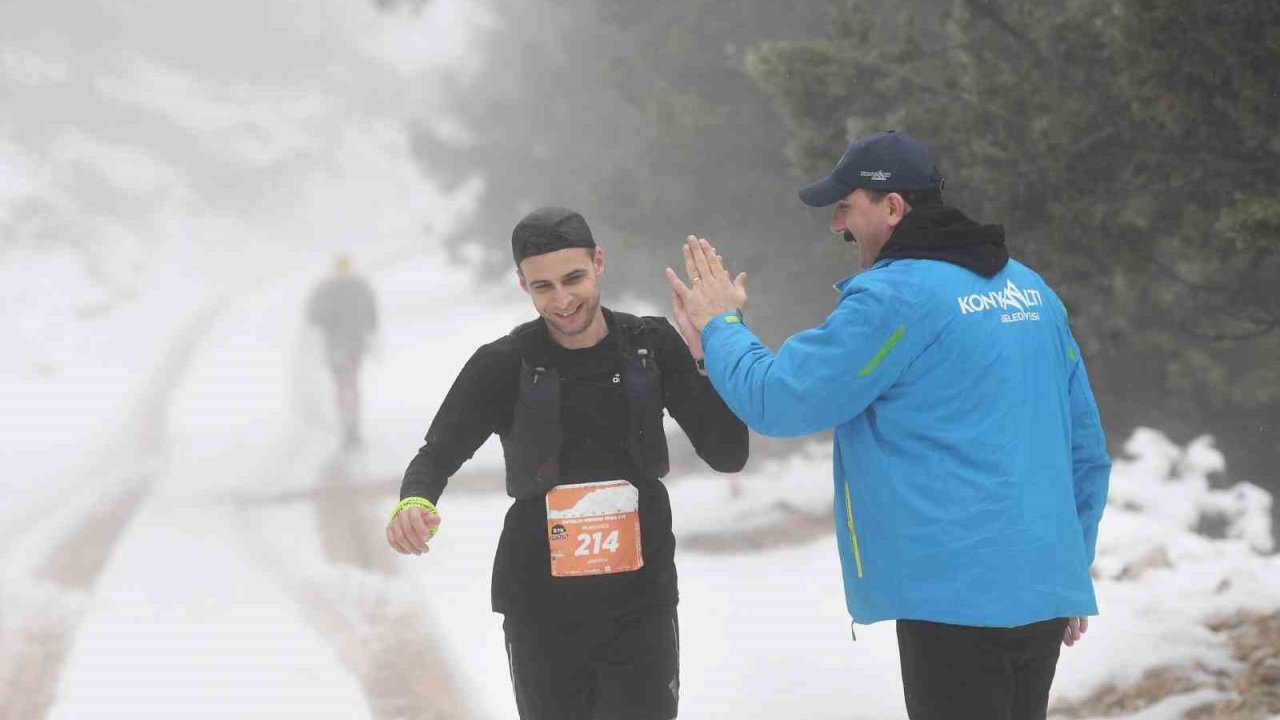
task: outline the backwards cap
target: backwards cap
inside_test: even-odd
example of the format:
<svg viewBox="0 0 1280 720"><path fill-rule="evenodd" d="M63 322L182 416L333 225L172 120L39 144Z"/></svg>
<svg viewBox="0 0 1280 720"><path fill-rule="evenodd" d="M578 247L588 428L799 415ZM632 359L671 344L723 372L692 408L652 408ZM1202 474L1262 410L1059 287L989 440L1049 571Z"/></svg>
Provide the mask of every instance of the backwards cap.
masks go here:
<svg viewBox="0 0 1280 720"><path fill-rule="evenodd" d="M542 207L525 216L514 228L511 239L513 257L517 267L524 258L568 248L579 248L594 249L596 245L590 229L581 214L562 207Z"/></svg>

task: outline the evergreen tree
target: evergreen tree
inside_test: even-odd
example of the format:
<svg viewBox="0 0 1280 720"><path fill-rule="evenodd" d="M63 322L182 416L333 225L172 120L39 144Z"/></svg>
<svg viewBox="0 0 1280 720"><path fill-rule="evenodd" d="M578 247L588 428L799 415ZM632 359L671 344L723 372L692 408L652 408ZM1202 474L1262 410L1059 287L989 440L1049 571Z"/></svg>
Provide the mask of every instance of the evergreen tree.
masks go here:
<svg viewBox="0 0 1280 720"><path fill-rule="evenodd" d="M451 124L464 129L461 140L423 126L416 150L427 172L456 184L477 176L484 182L477 213L461 234L488 248L493 272L510 272L506 238L520 216L540 204L560 204L582 211L607 252L611 289L641 297L663 313L670 304L662 269L679 261L679 243L691 232L732 245L730 260L753 275L753 297L777 296L751 313L753 325L773 341L822 318L830 308L830 284L841 275L825 270L797 291L792 280L813 271L795 244L839 246L825 234L821 217L807 233L797 230L795 218L809 215L794 196L796 184L781 148L787 138L785 124L745 71L744 48L768 38L801 38L820 33L830 18L829 0L806 0L783 4L759 0L656 0L639 4L627 0L513 0L505 3L480 52L486 66L474 81L461 81L446 105L456 108Z"/></svg>
<svg viewBox="0 0 1280 720"><path fill-rule="evenodd" d="M1280 270L1280 72L1280 4L1266 0L1239 0L1210 4L1184 0L958 0L933 24L918 9L853 0L840 4L830 39L760 44L750 52L748 69L792 127L788 156L801 173L816 177L826 171L852 137L893 126L912 133L943 159L949 201L984 221L1006 224L1011 252L1045 274L1071 307L1074 330L1086 350L1112 437L1121 440L1136 422L1183 434L1211 429L1228 452L1234 474L1280 489L1271 471L1279 456L1276 421L1280 413Z"/></svg>

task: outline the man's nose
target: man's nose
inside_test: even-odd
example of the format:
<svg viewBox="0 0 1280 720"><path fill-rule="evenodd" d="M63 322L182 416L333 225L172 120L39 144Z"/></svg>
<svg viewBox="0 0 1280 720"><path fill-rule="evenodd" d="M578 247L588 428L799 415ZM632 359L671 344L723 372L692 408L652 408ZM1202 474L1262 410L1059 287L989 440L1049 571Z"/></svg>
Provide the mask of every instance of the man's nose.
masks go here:
<svg viewBox="0 0 1280 720"><path fill-rule="evenodd" d="M847 228L843 218L843 215L838 209L833 211L830 227L832 232L838 234L844 232Z"/></svg>

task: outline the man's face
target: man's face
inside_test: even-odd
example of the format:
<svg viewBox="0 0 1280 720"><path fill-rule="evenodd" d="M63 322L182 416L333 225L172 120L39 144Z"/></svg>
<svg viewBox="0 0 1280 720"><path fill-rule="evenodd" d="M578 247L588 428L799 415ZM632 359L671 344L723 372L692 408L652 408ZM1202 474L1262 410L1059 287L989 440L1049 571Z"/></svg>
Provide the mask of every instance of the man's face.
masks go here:
<svg viewBox="0 0 1280 720"><path fill-rule="evenodd" d="M865 270L873 264L905 213L906 206L900 195L893 193L877 202L873 201L870 194L865 189L856 189L835 204L830 229L835 233L849 232L853 237L857 248L859 268Z"/></svg>
<svg viewBox="0 0 1280 720"><path fill-rule="evenodd" d="M593 250L581 248L568 248L526 258L519 263L520 285L530 296L537 311L545 319L552 336L570 339L587 331L600 312L600 288L598 278L604 271L605 265L602 251L598 247Z"/></svg>

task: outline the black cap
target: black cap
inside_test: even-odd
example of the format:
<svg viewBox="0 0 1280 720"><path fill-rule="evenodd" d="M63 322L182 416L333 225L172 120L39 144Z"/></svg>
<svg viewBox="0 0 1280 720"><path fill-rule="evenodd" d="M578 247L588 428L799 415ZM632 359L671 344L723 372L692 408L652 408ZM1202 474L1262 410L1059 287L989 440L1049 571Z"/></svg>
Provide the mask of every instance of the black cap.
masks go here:
<svg viewBox="0 0 1280 720"><path fill-rule="evenodd" d="M512 247L513 257L517 266L525 258L568 248L579 248L594 249L596 245L589 227L582 216L576 212L562 207L544 207L531 212L517 224L512 233Z"/></svg>
<svg viewBox="0 0 1280 720"><path fill-rule="evenodd" d="M854 140L829 175L800 189L799 196L806 205L821 207L833 204L858 188L877 190L904 191L942 190L943 181L932 156L926 148L907 134L890 130Z"/></svg>

